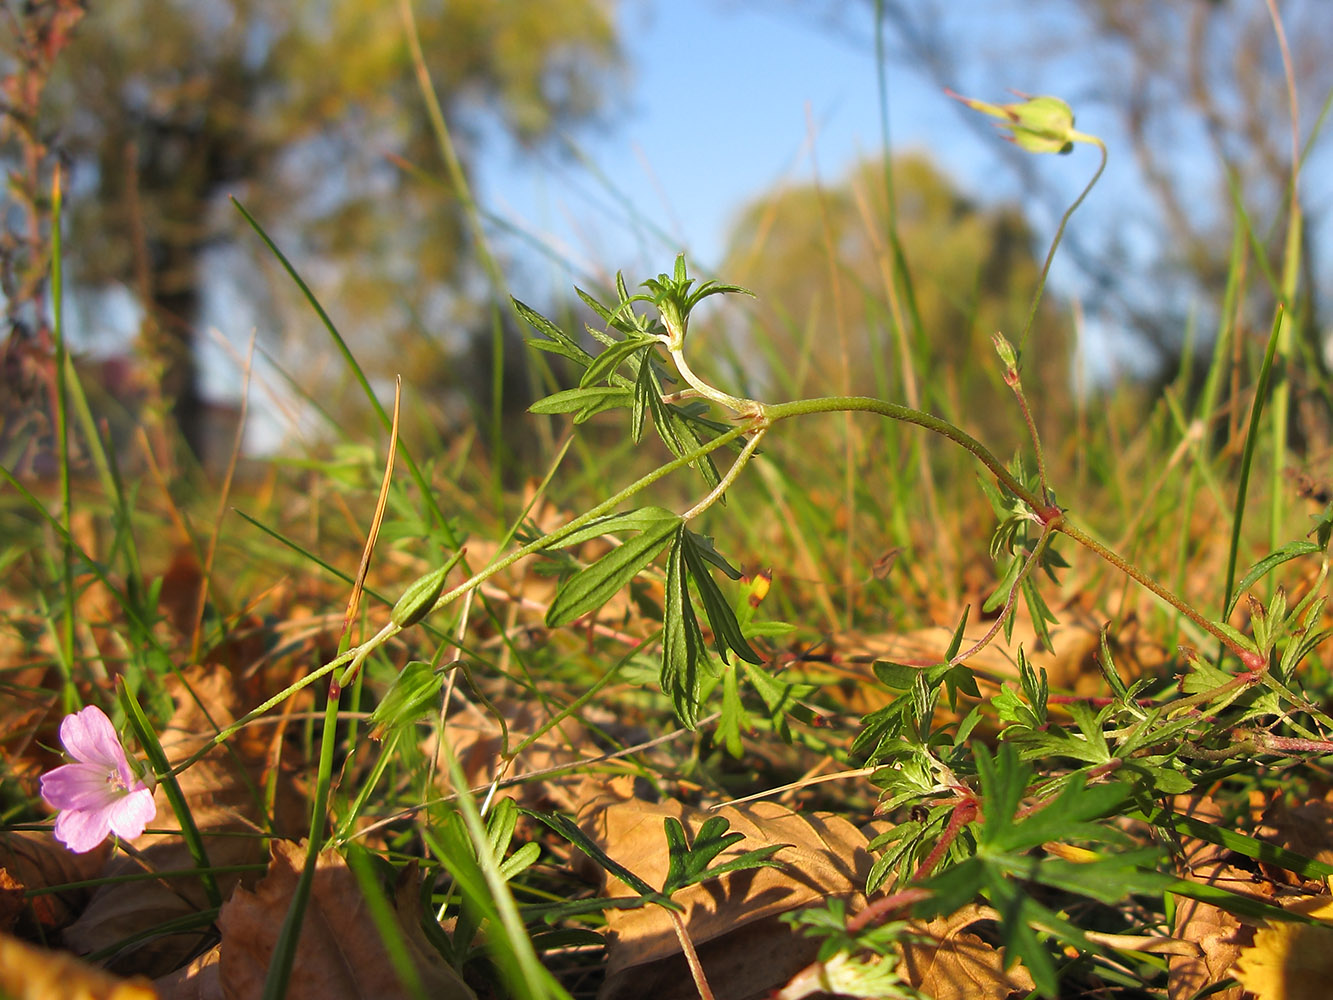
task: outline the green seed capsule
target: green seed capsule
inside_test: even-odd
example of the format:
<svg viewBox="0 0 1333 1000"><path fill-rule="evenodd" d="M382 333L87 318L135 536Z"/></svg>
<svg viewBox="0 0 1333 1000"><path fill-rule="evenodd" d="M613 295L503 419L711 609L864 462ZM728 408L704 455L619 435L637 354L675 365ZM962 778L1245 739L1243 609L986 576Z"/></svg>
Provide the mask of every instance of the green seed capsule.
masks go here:
<svg viewBox="0 0 1333 1000"><path fill-rule="evenodd" d="M443 566L420 577L408 586L391 611L390 620L401 629L417 624L429 614L443 591L446 578L449 572L463 556L465 550L460 550Z"/></svg>

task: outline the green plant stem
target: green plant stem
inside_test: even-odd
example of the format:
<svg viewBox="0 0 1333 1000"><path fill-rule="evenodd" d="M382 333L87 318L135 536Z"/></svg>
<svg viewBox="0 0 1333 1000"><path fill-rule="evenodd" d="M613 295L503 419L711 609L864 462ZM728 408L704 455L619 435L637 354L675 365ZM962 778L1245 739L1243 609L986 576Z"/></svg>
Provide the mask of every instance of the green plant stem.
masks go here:
<svg viewBox="0 0 1333 1000"><path fill-rule="evenodd" d="M316 788L313 799L310 829L305 862L277 940L265 981L262 1000L281 1000L285 996L295 959L297 945L312 887L321 847L331 781L339 702L339 692L335 684L331 684L324 720Z"/></svg>
<svg viewBox="0 0 1333 1000"><path fill-rule="evenodd" d="M620 505L625 500L667 475L696 461L748 432L750 426L738 426L650 473L555 531L520 548L482 570L440 597L432 608L433 613L522 558L550 547L596 518ZM306 686L347 663L348 669L344 676L352 675L369 654L403 629L390 621L374 636L330 661L286 688L222 730L199 750L169 772L175 775L190 766L237 731Z"/></svg>
<svg viewBox="0 0 1333 1000"><path fill-rule="evenodd" d="M194 764L214 748L224 742L238 731L261 717L294 694L335 670L352 659L356 652L355 648L338 656L282 690L222 729L198 750L168 772L173 775L178 774Z"/></svg>
<svg viewBox="0 0 1333 1000"><path fill-rule="evenodd" d="M972 454L1009 490L1043 517L1053 517L1059 512L1049 507L1039 498L1028 490L1006 469L1001 461L980 442L965 432L944 420L919 410L870 397L856 396L837 396L763 405L762 414L772 423L798 415L846 411L865 411L922 427L949 439Z"/></svg>
<svg viewBox="0 0 1333 1000"><path fill-rule="evenodd" d="M987 632L968 649L957 653L948 661L952 665L963 663L977 654L994 640L1009 619L1017 603L1024 582L1034 567L1038 565L1042 554L1049 545L1055 530L1052 522L1043 525L1041 534L1011 587L1003 609Z"/></svg>
<svg viewBox="0 0 1333 1000"><path fill-rule="evenodd" d="M742 418L751 417L763 411L764 405L755 400L737 397L719 390L705 382L691 369L683 353L683 337L675 337L664 335L658 339L668 350L680 374L701 396L730 409Z"/></svg>
<svg viewBox="0 0 1333 1000"><path fill-rule="evenodd" d="M1005 380L1010 386L1016 398L1032 443L1037 464L1039 489L1044 502L1048 502L1051 495L1048 485L1045 459L1036 423L1022 386L1020 373L1017 368L1013 368L1005 373Z"/></svg>
<svg viewBox="0 0 1333 1000"><path fill-rule="evenodd" d="M1045 503L1021 485L986 447L960 429L939 418L904 406L866 397L825 397L764 406L762 413L772 423L803 414L849 410L866 411L920 426L946 437L974 455L1011 492L1026 503L1045 522L1102 558L1171 606L1234 652L1249 669L1260 669L1263 663L1255 663L1255 655L1237 644L1218 627L1185 601L1168 590L1149 575L1069 522L1059 509Z"/></svg>
<svg viewBox="0 0 1333 1000"><path fill-rule="evenodd" d="M1283 327L1284 311L1280 304L1276 309L1264 356L1257 379L1248 428L1242 454L1235 504L1233 510L1231 535L1228 549L1227 572L1224 590L1223 610L1230 608L1239 551L1240 537L1243 521L1253 460L1259 437L1259 426L1274 362ZM1275 455L1275 461L1279 460L1280 455Z"/></svg>
<svg viewBox="0 0 1333 1000"><path fill-rule="evenodd" d="M1248 669L1259 669L1263 663L1255 665L1255 655L1235 642L1222 630L1185 601L1170 591L1145 572L1075 526L1062 516L1054 525L1055 529L1091 551L1148 590L1223 644L1239 657Z"/></svg>
<svg viewBox="0 0 1333 1000"><path fill-rule="evenodd" d="M203 841L186 799L167 760L165 752L133 693L126 684L118 683L118 691L129 722L157 777L180 825L180 835L200 873L200 881L211 906L216 907L222 905L222 895L213 873Z"/></svg>
<svg viewBox="0 0 1333 1000"><path fill-rule="evenodd" d="M63 702L66 712L74 712L78 706L78 694L73 682L75 635L74 551L72 536L72 496L70 468L68 412L68 352L64 334L62 244L62 176L58 163L52 181L51 235L52 251L50 278L52 301L52 332L55 349L55 431L58 453L62 538L63 608L59 637L60 660L64 676Z"/></svg>
<svg viewBox="0 0 1333 1000"><path fill-rule="evenodd" d="M1094 145L1100 152L1100 161L1097 170L1079 195L1063 214L1042 267L1022 335L1018 347L1020 356L1024 350L1035 321L1037 313L1052 262L1069 220L1085 199L1099 180L1107 165L1108 153L1106 146L1099 138L1081 133L1075 133L1080 141Z"/></svg>
<svg viewBox="0 0 1333 1000"><path fill-rule="evenodd" d="M712 491L697 504L681 515L681 520L688 523L715 503L733 483L755 452L760 442L767 432L767 425L763 424L747 443L731 467Z"/></svg>
<svg viewBox="0 0 1333 1000"><path fill-rule="evenodd" d="M431 613L447 605L463 594L523 558L556 545L563 539L597 518L612 511L626 500L672 472L687 466L742 436L752 429L749 425L736 427L649 473L614 495L558 529L517 549L483 569L441 596L436 602ZM384 641L377 636L367 642ZM389 630L387 626L379 635Z"/></svg>
<svg viewBox="0 0 1333 1000"><path fill-rule="evenodd" d="M685 926L684 919L678 911L668 909L667 912L680 945L700 1000L714 1000L714 995L706 977L701 961Z"/></svg>

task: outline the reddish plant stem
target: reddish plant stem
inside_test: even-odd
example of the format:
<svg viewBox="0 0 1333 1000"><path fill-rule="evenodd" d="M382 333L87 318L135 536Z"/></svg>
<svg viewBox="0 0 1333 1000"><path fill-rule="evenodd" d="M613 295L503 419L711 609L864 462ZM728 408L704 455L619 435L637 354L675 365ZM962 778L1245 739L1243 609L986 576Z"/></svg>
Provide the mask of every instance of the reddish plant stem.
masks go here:
<svg viewBox="0 0 1333 1000"><path fill-rule="evenodd" d="M1244 647L1188 603L1168 590L1149 575L1070 523L1062 515L1050 521L1053 529L1064 534L1097 555L1164 601L1210 635L1214 637L1237 656L1248 670L1262 672L1267 664L1263 656Z"/></svg>
<svg viewBox="0 0 1333 1000"><path fill-rule="evenodd" d="M892 918L913 905L930 897L930 892L920 888L910 888L872 902L864 909L846 922L847 930L853 933L869 925L882 923Z"/></svg>
<svg viewBox="0 0 1333 1000"><path fill-rule="evenodd" d="M977 818L980 812L979 803L969 791L955 805L947 825L934 848L912 876L912 881L919 881L927 877L944 856L947 851L963 828Z"/></svg>
<svg viewBox="0 0 1333 1000"><path fill-rule="evenodd" d="M693 943L689 936L682 915L674 910L667 910L699 996L701 1000L714 1000L714 996Z"/></svg>

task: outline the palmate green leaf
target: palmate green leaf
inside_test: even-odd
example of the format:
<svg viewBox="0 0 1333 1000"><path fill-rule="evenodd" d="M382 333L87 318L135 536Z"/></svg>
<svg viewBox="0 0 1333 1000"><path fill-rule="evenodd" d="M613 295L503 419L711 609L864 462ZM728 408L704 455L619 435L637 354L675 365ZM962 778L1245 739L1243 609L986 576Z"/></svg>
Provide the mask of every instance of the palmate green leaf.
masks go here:
<svg viewBox="0 0 1333 1000"><path fill-rule="evenodd" d="M1048 718L1049 683L1046 670L1043 666L1039 672L1033 669L1021 646L1018 653L1020 680L1024 693L1039 724L1045 724Z"/></svg>
<svg viewBox="0 0 1333 1000"><path fill-rule="evenodd" d="M1130 788L1120 783L1100 784L1086 789L1082 776L1075 776L1057 798L1020 820L1015 819L1019 803L1026 792L1032 776L1032 768L1020 759L1016 747L1002 742L993 758L983 745L974 746L984 821L978 835L978 852L1028 850L1048 841L1069 839L1100 840L1112 839L1115 833L1091 821L1119 814L1130 800Z"/></svg>
<svg viewBox="0 0 1333 1000"><path fill-rule="evenodd" d="M667 563L667 579L665 591L661 687L670 699L678 719L689 729L693 729L697 722L700 686L699 665L706 658L703 636L690 601L682 538L685 528L681 525L672 544Z"/></svg>
<svg viewBox="0 0 1333 1000"><path fill-rule="evenodd" d="M1138 813L1135 817L1178 835L1182 833L1251 859L1282 868L1311 881L1333 878L1333 864L1325 863L1222 825L1208 822L1163 806L1150 811Z"/></svg>
<svg viewBox="0 0 1333 1000"><path fill-rule="evenodd" d="M888 705L871 713L863 718L861 728L854 738L851 750L852 757L861 758L868 765L874 765L880 761L886 747L902 730L906 722L905 713L906 698L899 696Z"/></svg>
<svg viewBox="0 0 1333 1000"><path fill-rule="evenodd" d="M661 512L639 535L625 542L592 564L572 576L561 585L546 615L546 624L551 627L560 627L605 604L662 550L681 523L679 516L661 508L647 508Z"/></svg>
<svg viewBox="0 0 1333 1000"><path fill-rule="evenodd" d="M735 759L740 759L743 754L742 731L751 729L751 721L741 700L737 668L724 669L722 676L723 690L723 701L717 731L726 750Z"/></svg>
<svg viewBox="0 0 1333 1000"><path fill-rule="evenodd" d="M999 721L1006 724L1001 738L1013 740L1022 735L1026 746L1028 734L1045 735L1041 733L1042 722L1032 711L1027 702L1020 698L1009 683L1004 683L991 700L997 714ZM1044 737L1050 742L1059 743L1063 738L1062 734Z"/></svg>
<svg viewBox="0 0 1333 1000"><path fill-rule="evenodd" d="M791 731L788 722L788 716L792 715L807 722L811 721L809 710L799 704L799 700L809 696L818 690L818 685L791 681L772 676L760 665L746 664L744 668L747 678L764 703L769 720L778 736L786 743L792 743Z"/></svg>
<svg viewBox="0 0 1333 1000"><path fill-rule="evenodd" d="M709 866L718 856L734 844L744 839L744 834L727 832L730 823L725 817L713 816L706 819L694 837L693 845L688 842L683 825L674 817L664 818L664 826L669 852L669 868L661 891L668 896L686 887L713 879L727 873L765 867L781 868L786 867L770 856L790 845L772 844L747 852L729 861L711 868Z"/></svg>
<svg viewBox="0 0 1333 1000"><path fill-rule="evenodd" d="M635 380L631 413L631 439L636 445L641 441L646 420L646 416L651 407L650 400L655 397L660 400L660 388L653 372L653 352L646 352L641 359L639 369Z"/></svg>
<svg viewBox="0 0 1333 1000"><path fill-rule="evenodd" d="M741 579L742 573L717 551L712 537L691 532L692 547L697 554L717 568L734 581Z"/></svg>
<svg viewBox="0 0 1333 1000"><path fill-rule="evenodd" d="M944 661L952 661L961 648L970 611L970 603L964 608L958 624L951 636L950 642L943 657Z"/></svg>
<svg viewBox="0 0 1333 1000"><path fill-rule="evenodd" d="M1031 767L1019 760L1013 747L1003 743L993 759L983 746L975 748L983 819L975 825L976 853L924 883L932 896L916 909L923 916L954 912L980 894L1001 914L998 923L1008 958L1025 962L1042 996L1057 996L1057 975L1050 947L1038 938L1036 927L1084 950L1097 950L1078 926L1036 901L1029 886L1042 884L1108 903L1118 902L1133 892L1163 892L1175 880L1156 871L1157 851L1108 853L1085 865L1035 854L1034 849L1049 841L1081 840L1095 842L1124 839L1122 835L1093 821L1121 814L1131 797L1126 785L1085 786L1081 776L1075 777L1058 797L1019 820L1017 809L1032 776Z"/></svg>
<svg viewBox="0 0 1333 1000"><path fill-rule="evenodd" d="M1103 625L1099 631L1099 646L1100 656L1095 658L1102 674L1115 697L1122 701L1127 701L1129 697L1129 692L1115 665L1111 649L1108 641L1109 623Z"/></svg>
<svg viewBox="0 0 1333 1000"><path fill-rule="evenodd" d="M626 310L618 310L614 312L589 293L576 286L574 291L591 310L608 326L627 334L636 332L633 314ZM608 342L614 338L608 338L602 342Z"/></svg>
<svg viewBox="0 0 1333 1000"><path fill-rule="evenodd" d="M1057 624L1058 620L1047 604L1031 575L1024 578L1020 586L1028 608L1033 628L1038 638L1047 649L1054 648L1047 624Z"/></svg>
<svg viewBox="0 0 1333 1000"><path fill-rule="evenodd" d="M1318 545L1321 550L1328 547L1330 539L1333 535L1333 502L1329 502L1320 514L1311 516L1314 525L1307 534L1315 535Z"/></svg>

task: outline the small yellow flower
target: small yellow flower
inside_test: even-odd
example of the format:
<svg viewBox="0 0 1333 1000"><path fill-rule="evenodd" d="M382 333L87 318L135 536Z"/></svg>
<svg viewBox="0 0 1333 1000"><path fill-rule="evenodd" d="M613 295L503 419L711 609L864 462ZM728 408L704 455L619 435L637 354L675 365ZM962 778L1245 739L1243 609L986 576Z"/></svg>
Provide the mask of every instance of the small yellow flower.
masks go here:
<svg viewBox="0 0 1333 1000"><path fill-rule="evenodd" d="M1330 986L1333 982L1333 897L1321 896L1299 901L1285 908L1324 921L1326 926L1291 923L1269 923L1256 933L1253 945L1243 949L1232 971L1238 981L1260 1000L1325 1000L1330 994Z"/></svg>

